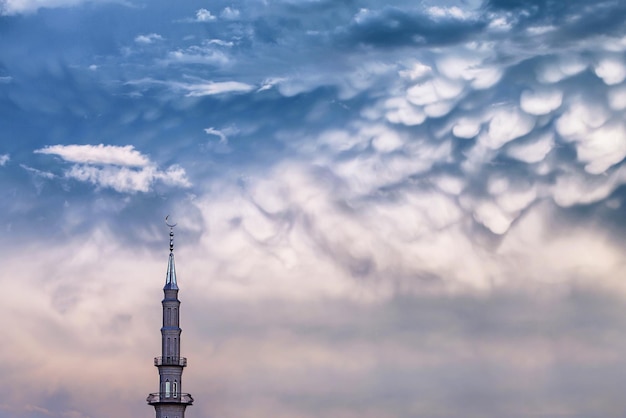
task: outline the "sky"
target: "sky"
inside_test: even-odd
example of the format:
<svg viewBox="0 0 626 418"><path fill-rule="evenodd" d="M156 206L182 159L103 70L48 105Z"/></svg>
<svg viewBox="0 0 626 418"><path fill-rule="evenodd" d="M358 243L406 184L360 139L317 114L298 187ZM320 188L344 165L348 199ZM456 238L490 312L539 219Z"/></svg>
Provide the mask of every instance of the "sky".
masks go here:
<svg viewBox="0 0 626 418"><path fill-rule="evenodd" d="M423 418L622 417L626 415L626 239L626 3L618 0L232 0L228 1L100 0L0 0L0 186L3 316L4 341L0 346L0 376L4 382L0 418L131 418L155 416L145 397L158 389L158 376L152 357L160 355L161 302L169 249L166 214L175 222L176 261L181 300L182 354L188 358L181 390L195 396L187 418Z"/></svg>

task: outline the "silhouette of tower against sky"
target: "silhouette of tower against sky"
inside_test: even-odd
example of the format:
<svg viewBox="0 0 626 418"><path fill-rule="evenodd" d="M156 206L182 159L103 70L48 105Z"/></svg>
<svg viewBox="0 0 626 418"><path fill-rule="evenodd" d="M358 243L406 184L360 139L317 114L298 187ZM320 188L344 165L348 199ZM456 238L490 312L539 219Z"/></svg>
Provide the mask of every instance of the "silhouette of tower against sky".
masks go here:
<svg viewBox="0 0 626 418"><path fill-rule="evenodd" d="M154 365L158 368L159 376L159 392L149 394L146 401L155 408L156 418L184 418L186 407L194 402L190 394L182 393L182 374L188 360L180 355L180 338L182 330L179 325L180 303L178 296L179 289L177 284L174 257L174 225L168 224L166 216L166 223L170 228L170 251L164 289L164 298L162 302L163 316L161 332L162 338L162 356L154 358Z"/></svg>

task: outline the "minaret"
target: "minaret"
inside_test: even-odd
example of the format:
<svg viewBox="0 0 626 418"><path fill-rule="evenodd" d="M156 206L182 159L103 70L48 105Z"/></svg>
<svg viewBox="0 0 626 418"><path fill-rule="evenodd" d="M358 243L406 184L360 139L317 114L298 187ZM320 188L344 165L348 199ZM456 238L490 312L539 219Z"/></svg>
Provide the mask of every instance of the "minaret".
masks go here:
<svg viewBox="0 0 626 418"><path fill-rule="evenodd" d="M176 224L167 224L168 216L165 223L170 227L170 250L164 290L164 298L162 302L163 310L163 325L161 329L162 339L162 356L154 358L154 364L159 370L159 392L150 394L147 398L148 404L153 405L156 412L156 418L184 418L186 407L192 404L193 398L188 393L182 393L182 377L183 369L187 364L187 359L180 356L180 336L182 331L179 325L179 312L180 302L178 298L178 290L174 260L174 234L173 229Z"/></svg>

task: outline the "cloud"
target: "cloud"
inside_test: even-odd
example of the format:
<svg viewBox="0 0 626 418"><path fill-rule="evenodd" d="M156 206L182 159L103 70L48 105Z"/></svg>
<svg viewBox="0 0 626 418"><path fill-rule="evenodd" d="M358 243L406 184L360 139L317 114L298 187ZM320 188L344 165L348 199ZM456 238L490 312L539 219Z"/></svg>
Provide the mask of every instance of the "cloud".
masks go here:
<svg viewBox="0 0 626 418"><path fill-rule="evenodd" d="M541 134L530 140L523 142L516 143L506 149L507 155L516 159L530 164L539 162L544 160L545 157L551 152L554 147L554 132L547 132L542 134Z"/></svg>
<svg viewBox="0 0 626 418"><path fill-rule="evenodd" d="M8 154L0 154L0 166L3 166L7 164L7 163L10 159L10 155Z"/></svg>
<svg viewBox="0 0 626 418"><path fill-rule="evenodd" d="M196 11L196 21L201 22L206 22L215 21L217 18L213 15L206 9L202 8Z"/></svg>
<svg viewBox="0 0 626 418"><path fill-rule="evenodd" d="M223 19L230 20L235 20L239 19L240 15L240 10L229 7L225 7L222 11L220 15Z"/></svg>
<svg viewBox="0 0 626 418"><path fill-rule="evenodd" d="M567 141L571 142L575 145L579 161L585 163L585 169L592 174L599 174L603 173L615 164L621 162L626 155L626 129L621 122L611 121L611 114L607 106L589 101L584 102L579 99L572 102L565 113L556 120L556 131Z"/></svg>
<svg viewBox="0 0 626 418"><path fill-rule="evenodd" d="M200 80L192 82L165 81L149 79L130 81L126 84L139 86L144 85L162 85L175 91L180 91L187 92L186 97L195 97L210 96L234 93L246 93L255 90L255 86L246 83L235 81L229 81L217 82L206 80Z"/></svg>
<svg viewBox="0 0 626 418"><path fill-rule="evenodd" d="M432 72L432 68L429 66L419 62L415 62L410 68L406 70L399 71L399 75L406 78L410 80L418 80L428 75Z"/></svg>
<svg viewBox="0 0 626 418"><path fill-rule="evenodd" d="M588 64L585 59L575 54L565 54L567 55L557 56L547 60L536 68L537 78L541 83L552 84L574 76L583 72L588 66Z"/></svg>
<svg viewBox="0 0 626 418"><path fill-rule="evenodd" d="M457 121L453 127L452 132L456 137L469 139L475 137L480 132L481 128L481 120L474 120L466 118L462 118Z"/></svg>
<svg viewBox="0 0 626 418"><path fill-rule="evenodd" d="M236 131L232 129L218 130L212 127L208 128L205 128L204 131L207 134L216 136L220 138L219 142L224 144L228 143L228 139L227 134L229 133L236 132Z"/></svg>
<svg viewBox="0 0 626 418"><path fill-rule="evenodd" d="M264 80L261 87L257 90L258 92L271 89L272 88L277 85L279 85L284 82L288 82L288 78L282 78L278 77L280 78L271 78Z"/></svg>
<svg viewBox="0 0 626 418"><path fill-rule="evenodd" d="M160 181L169 186L181 187L185 188L191 185L186 176L185 170L178 166L171 166L165 171L159 171L153 166L145 167L139 170L134 170L127 167L122 167L108 166L100 167L88 165L75 165L65 172L65 177L80 181L90 183L100 188L110 188L118 192L123 193L149 192L156 181Z"/></svg>
<svg viewBox="0 0 626 418"><path fill-rule="evenodd" d="M462 20L476 18L476 14L470 11L462 9L456 6L448 7L431 6L425 11L434 18L450 18Z"/></svg>
<svg viewBox="0 0 626 418"><path fill-rule="evenodd" d="M131 145L123 146L119 146L99 144L100 145L60 145L46 146L33 152L41 154L57 155L69 162L88 164L105 165L113 165L133 167L144 167L150 164L149 158L139 152Z"/></svg>
<svg viewBox="0 0 626 418"><path fill-rule="evenodd" d="M616 123L607 124L583 137L577 143L577 155L579 160L585 163L585 170L592 174L602 174L614 165L621 162L626 156L626 124Z"/></svg>
<svg viewBox="0 0 626 418"><path fill-rule="evenodd" d="M3 0L0 4L0 15L12 15L33 13L42 8L60 8L78 6L85 3L92 2L117 2L117 0L49 0L45 1L37 0ZM124 4L124 2L120 2L119 3Z"/></svg>
<svg viewBox="0 0 626 418"><path fill-rule="evenodd" d="M225 41L218 39L212 39L207 43L212 44L213 44L225 47L230 47L234 46L234 42L230 41Z"/></svg>
<svg viewBox="0 0 626 418"><path fill-rule="evenodd" d="M503 1L468 8L470 1L437 3L434 9L402 0L378 3L282 0L241 4L243 18L234 24L221 15L208 25L179 25L155 3L147 3L139 18L162 29L171 47L160 56L96 54L93 42L72 62L95 63L99 71L71 78L76 69L56 63L17 73L8 57L0 71L21 75L2 92L6 120L30 122L17 136L37 150L35 169L2 178L11 225L3 227L19 240L5 239L6 271L20 271L20 281L5 280L9 311L23 312L21 326L8 329L0 354L15 359L2 370L10 384L0 409L10 416L20 415L30 398L55 415L137 417L145 410L135 389L156 383L159 377L144 362L158 352L159 296L168 250L162 215L172 212L179 221L176 250L184 311L185 348L191 367L185 390L195 394L199 416L353 418L453 416L510 417L573 415L612 417L621 404L624 375L612 372L624 367L624 273L625 95L616 71L598 66L605 59L622 59L622 28L607 39L588 33L621 5L603 11L588 2ZM45 145L42 141L93 131L133 146ZM31 184L11 183L21 175L31 182L63 182L63 191L48 187L28 202ZM85 39L137 36L138 26L122 31L91 33ZM116 380L114 365L123 360L132 369L123 383ZM7 32L7 39L29 52L28 39ZM156 163L159 154L185 164L166 167ZM79 193L85 186L119 193ZM77 362L93 364L88 374L73 366ZM27 34L27 18L11 23ZM24 245L24 230L38 236ZM585 2L594 12L580 14Z"/></svg>
<svg viewBox="0 0 626 418"><path fill-rule="evenodd" d="M57 177L55 174L50 172L41 170L22 164L20 164L20 167L37 177L47 179L53 179Z"/></svg>
<svg viewBox="0 0 626 418"><path fill-rule="evenodd" d="M163 38L161 35L154 33L149 33L151 34L143 35L139 35L135 38L135 42L137 43L144 44L150 44L155 42L156 41L163 40Z"/></svg>
<svg viewBox="0 0 626 418"><path fill-rule="evenodd" d="M492 149L497 149L501 147L505 144L515 139L523 136L531 132L535 125L535 119L521 112L516 107L503 107L495 110L493 116L490 121L486 132L481 136L480 141L488 147Z"/></svg>
<svg viewBox="0 0 626 418"><path fill-rule="evenodd" d="M621 83L626 77L626 66L623 61L618 59L612 58L603 58L595 67L595 71L596 75L602 79L607 85L613 85Z"/></svg>
<svg viewBox="0 0 626 418"><path fill-rule="evenodd" d="M392 98L385 101L386 115L387 120L392 123L400 123L408 126L421 125L426 119L426 114L418 108L414 106L405 99L403 98Z"/></svg>
<svg viewBox="0 0 626 418"><path fill-rule="evenodd" d="M407 92L407 97L408 101L416 105L428 105L441 102L448 99L453 99L460 95L463 90L463 84L446 79L442 77L428 80L410 87Z"/></svg>
<svg viewBox="0 0 626 418"><path fill-rule="evenodd" d="M207 64L221 67L230 63L230 58L222 50L212 47L212 45L225 46L229 45L219 42L215 42L209 41L207 45L197 46L192 46L183 50L179 49L168 53L167 58L163 61L168 64Z"/></svg>
<svg viewBox="0 0 626 418"><path fill-rule="evenodd" d="M255 87L245 83L234 81L226 81L224 82L207 82L181 85L182 88L188 91L187 96L194 97L217 95L229 93L244 93L249 92L255 89Z"/></svg>
<svg viewBox="0 0 626 418"><path fill-rule="evenodd" d="M592 416L599 408L591 401L616 402L623 377L613 372L579 390L588 375L624 364L620 349L625 341L615 330L625 327L619 281L625 272L618 248L592 229L555 231L548 227L549 213L539 209L505 239L496 255L481 252L461 234L454 234L452 224L434 236L405 234L409 239L397 247L382 228L398 215L412 232L421 226L418 220L445 212L445 203L419 205L427 196L408 201L403 211L381 205L359 220L374 228L354 231L367 245L342 232L359 226L337 205L320 205L307 186L304 195L291 194L307 184L300 177L287 189L270 181L253 181L250 194L237 193L196 202L203 210L199 224L211 223L211 239L185 244L183 224L178 227L176 252L183 305L184 348L190 367L184 386L197 400L215 397L209 406L197 401L198 412L249 418L260 416L337 417L397 417L428 416L444 402L449 416L522 416L570 407ZM104 225L86 235L52 245L36 244L27 256L16 249L7 252L7 270L21 270L21 279L2 282L14 297L7 301L7 310L25 309L20 326L7 329L7 338L22 349L15 353L11 346L0 346L0 354L17 360L4 371L13 379L1 409L13 417L24 410L28 397L38 396L37 406L58 414L71 409L86 416L135 417L149 407L133 400L158 383L158 374L145 363L159 346L160 287L167 260L167 229L152 231L157 251L123 245ZM371 274L380 278L351 277L350 265L379 238L389 251L372 251ZM101 384L115 379L114 363L127 360L132 373L115 387ZM428 276L407 262L415 257L449 276ZM617 287L594 289L584 284L608 280ZM44 387L32 383L46 376L60 374L66 378L50 380ZM119 392L132 394L113 406L108 400ZM92 363L89 374L71 365L77 361ZM275 240L257 241L264 227ZM466 263L468 251L481 259L481 263ZM467 383L485 370L491 370L469 388ZM576 271L578 285L562 281ZM415 403L428 387L428 402ZM466 402L479 391L482 402ZM459 282L482 289L467 292ZM458 274L454 259L465 261ZM476 277L492 283L482 288ZM287 169L284 176L293 178L294 169ZM27 263L35 253L40 263ZM247 256L232 264L232 256ZM36 332L38 344L33 344L31 332ZM393 389L394 402L385 402ZM426 258L419 255L435 246ZM547 240L546 228L554 232Z"/></svg>
<svg viewBox="0 0 626 418"><path fill-rule="evenodd" d="M607 94L608 98L608 103L611 109L617 111L626 109L626 86L621 86L610 89Z"/></svg>
<svg viewBox="0 0 626 418"><path fill-rule="evenodd" d="M601 201L607 198L618 188L626 183L626 170L623 166L605 176L589 176L574 170L562 174L558 177L553 189L553 198L556 204L563 207L572 207L578 205L587 205Z"/></svg>
<svg viewBox="0 0 626 418"><path fill-rule="evenodd" d="M472 18L473 14L464 13L457 7L448 8L434 7L425 12L408 11L389 6L378 10L362 9L354 15L351 25L347 27L345 32L340 32L338 38L341 43L360 44L382 47L396 47L412 45L444 45L454 43L462 39L467 39L471 34L480 32L485 24L476 19Z"/></svg>
<svg viewBox="0 0 626 418"><path fill-rule="evenodd" d="M67 162L75 163L63 174L67 178L89 183L101 188L110 188L122 193L149 192L157 181L169 186L186 188L191 186L184 169L176 165L170 166L164 171L159 170L149 158L139 152L131 146L100 145L58 145L50 146L34 151L35 153L57 155Z"/></svg>
<svg viewBox="0 0 626 418"><path fill-rule="evenodd" d="M473 88L480 90L487 89L492 87L499 82L502 76L502 71L492 64L488 63L490 54L480 47L470 47L458 50L454 53L442 54L437 60L437 69L447 78L452 79L468 81Z"/></svg>
<svg viewBox="0 0 626 418"><path fill-rule="evenodd" d="M610 118L610 114L604 105L600 103L582 100L582 98L578 98L569 104L565 111L556 121L556 130L565 140L574 141L580 139L589 132L602 126Z"/></svg>
<svg viewBox="0 0 626 418"><path fill-rule="evenodd" d="M563 95L561 91L549 89L540 89L539 91L535 92L526 89L521 95L520 106L526 113L533 115L543 115L548 114L559 108L562 103Z"/></svg>

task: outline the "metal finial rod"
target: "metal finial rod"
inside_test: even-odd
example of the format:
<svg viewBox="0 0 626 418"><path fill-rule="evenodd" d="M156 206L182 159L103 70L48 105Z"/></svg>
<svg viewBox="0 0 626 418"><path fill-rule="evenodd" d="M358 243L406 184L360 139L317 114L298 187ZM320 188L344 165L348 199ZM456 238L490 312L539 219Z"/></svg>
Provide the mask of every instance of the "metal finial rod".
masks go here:
<svg viewBox="0 0 626 418"><path fill-rule="evenodd" d="M165 221L166 225L170 228L170 252L173 252L174 248L174 235L173 228L178 224L176 223L172 224L168 223L168 219L170 215L168 215L165 217Z"/></svg>

